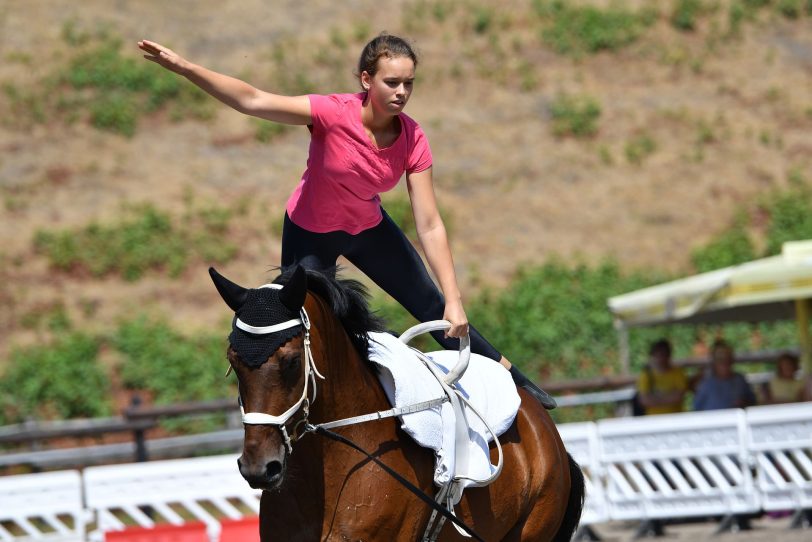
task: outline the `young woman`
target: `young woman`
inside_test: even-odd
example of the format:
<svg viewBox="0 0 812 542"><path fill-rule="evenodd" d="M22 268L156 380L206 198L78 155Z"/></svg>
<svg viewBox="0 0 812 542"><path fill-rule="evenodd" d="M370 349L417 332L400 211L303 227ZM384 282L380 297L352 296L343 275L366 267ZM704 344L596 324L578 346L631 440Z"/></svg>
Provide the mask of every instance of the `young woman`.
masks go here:
<svg viewBox="0 0 812 542"><path fill-rule="evenodd" d="M409 44L396 36L382 34L365 45L358 64L358 76L363 92L348 94L285 96L262 91L247 83L191 63L168 48L146 39L137 43L145 58L185 77L211 95L240 112L278 123L309 126L311 140L306 171L287 203L282 240L282 268L298 263L306 267L323 269L333 267L342 254L420 321L444 319L452 323L448 331L432 334L445 349L456 349L458 338L470 333L472 351L504 364L517 384L525 388L547 408L554 408L555 401L526 378L468 323L461 299L446 231L437 207L432 180L432 155L426 136L415 121L403 113L414 86L417 56ZM415 249L382 208L379 194L395 187L404 172L419 240L442 291L442 295L432 280Z"/></svg>

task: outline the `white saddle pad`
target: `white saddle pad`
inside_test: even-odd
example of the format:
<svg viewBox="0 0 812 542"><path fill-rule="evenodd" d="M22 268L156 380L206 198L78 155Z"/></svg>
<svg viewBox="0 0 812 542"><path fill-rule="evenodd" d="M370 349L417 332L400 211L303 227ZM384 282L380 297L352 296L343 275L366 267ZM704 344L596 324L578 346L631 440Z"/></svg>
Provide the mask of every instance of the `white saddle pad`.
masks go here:
<svg viewBox="0 0 812 542"><path fill-rule="evenodd" d="M469 423L468 442L461 443L455 442L455 416L451 405L447 402L437 407L401 416L402 429L419 444L435 451L436 459L434 477L435 483L441 486L450 481L453 476L476 480L485 480L493 473L488 446L491 436L479 418L466 407L466 417ZM410 348L395 337L387 333L370 333L369 359L380 366L379 379L393 407L401 407L445 396L441 385ZM456 386L484 418L498 437L512 425L520 404L520 398L509 372L497 362L483 356L472 354L468 368ZM449 372L458 361L458 353L454 351L440 351L425 354L445 373ZM468 472L455 472L456 446L466 446L468 455ZM463 487L475 483L463 481Z"/></svg>

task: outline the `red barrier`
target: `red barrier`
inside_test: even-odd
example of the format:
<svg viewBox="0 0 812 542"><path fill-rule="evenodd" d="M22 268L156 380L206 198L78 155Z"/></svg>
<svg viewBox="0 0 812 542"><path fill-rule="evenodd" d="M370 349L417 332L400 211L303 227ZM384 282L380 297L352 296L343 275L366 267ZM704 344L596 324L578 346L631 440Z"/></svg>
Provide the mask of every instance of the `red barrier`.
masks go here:
<svg viewBox="0 0 812 542"><path fill-rule="evenodd" d="M222 531L220 535L219 542L260 542L259 527L259 518L255 516L232 520L228 519L221 520Z"/></svg>
<svg viewBox="0 0 812 542"><path fill-rule="evenodd" d="M152 528L136 527L127 528L120 531L112 531L103 533L105 542L210 542L208 537L205 523L201 522L190 522L182 525L158 525Z"/></svg>

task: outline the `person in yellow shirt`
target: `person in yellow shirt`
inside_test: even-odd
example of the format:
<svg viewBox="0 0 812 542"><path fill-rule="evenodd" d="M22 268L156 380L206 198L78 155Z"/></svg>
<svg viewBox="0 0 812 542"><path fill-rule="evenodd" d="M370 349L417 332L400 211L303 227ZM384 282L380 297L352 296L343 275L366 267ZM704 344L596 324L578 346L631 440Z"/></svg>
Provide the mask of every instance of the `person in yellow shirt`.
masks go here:
<svg viewBox="0 0 812 542"><path fill-rule="evenodd" d="M795 377L799 366L799 360L796 355L789 353L784 353L778 359L776 363L776 372L775 377L768 382L764 387L761 402L765 404L773 404L797 402L804 400L804 381Z"/></svg>
<svg viewBox="0 0 812 542"><path fill-rule="evenodd" d="M682 412L685 395L689 388L689 382L682 368L672 366L671 359L672 350L669 341L665 339L660 339L651 345L649 353L649 362L640 375L637 382L637 387L640 403L644 409L646 415L675 413Z"/></svg>

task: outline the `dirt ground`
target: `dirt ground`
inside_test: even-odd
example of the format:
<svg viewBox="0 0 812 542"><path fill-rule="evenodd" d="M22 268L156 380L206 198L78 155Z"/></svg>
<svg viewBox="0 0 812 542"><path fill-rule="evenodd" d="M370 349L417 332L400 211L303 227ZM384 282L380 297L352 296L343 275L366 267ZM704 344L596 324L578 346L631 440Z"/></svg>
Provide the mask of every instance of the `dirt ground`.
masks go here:
<svg viewBox="0 0 812 542"><path fill-rule="evenodd" d="M432 143L437 197L450 216L455 261L466 296L483 285L504 285L522 263L540 263L556 255L568 261L593 262L612 257L627 269L646 267L690 271L690 251L729 226L739 209L754 213L751 225L758 234L757 199L783 184L793 168L812 176L812 30L809 17L791 21L776 17L747 24L739 38L713 41L713 28L680 34L663 17L635 46L573 60L545 47L525 2L511 1L503 4L505 30L486 37L460 31L474 9L459 8L450 22L415 22L416 2L253 0L141 2L13 0L0 4L0 82L32 88L70 56L62 36L68 22L82 29L103 25L122 38L127 54L138 59L135 40L146 37L164 42L195 61L273 90L269 60L281 43L294 43L297 54L331 46L331 35L366 27L369 37L383 29L411 37L422 55L417 89L406 111L423 125ZM0 122L0 360L12 345L34 341L37 335L19 324L29 315L62 303L79 327L98 328L124 314L150 310L166 314L189 331L221 325L224 314L201 261L176 280L156 272L133 284L116 278L91 279L54 272L31 246L35 231L82 227L93 220L114 221L123 202L150 202L171 212L181 212L185 196L228 204L247 198L251 212L230 233L240 246L239 257L220 270L244 284L260 283L279 258L279 238L273 227L305 165L308 140L306 129L293 130L268 145L253 140L248 119L219 105L214 120L169 122L159 116L144 118L132 139L100 131L82 123L69 125L51 121L22 128ZM588 139L557 138L551 130L550 103L562 92L597 98L602 108L598 134ZM359 46L353 44L343 53L344 75L318 92L355 91L351 71ZM626 144L643 134L656 141L656 150L639 165L626 160ZM524 91L515 79L525 72L535 76L535 87ZM496 49L508 51L501 60L492 58ZM523 69L510 68L521 59Z"/></svg>

